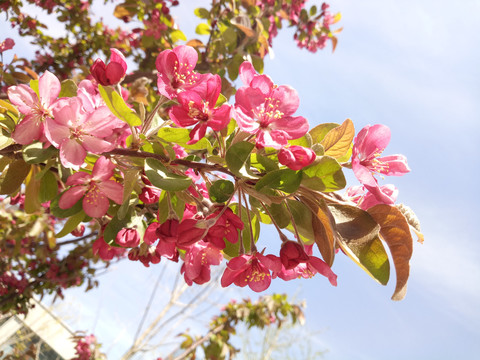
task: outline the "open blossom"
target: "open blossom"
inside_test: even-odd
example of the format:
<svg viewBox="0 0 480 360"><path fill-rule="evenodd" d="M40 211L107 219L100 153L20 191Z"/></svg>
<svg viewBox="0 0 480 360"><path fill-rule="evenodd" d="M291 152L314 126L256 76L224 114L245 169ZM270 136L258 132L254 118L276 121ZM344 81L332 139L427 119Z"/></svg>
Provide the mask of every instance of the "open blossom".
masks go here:
<svg viewBox="0 0 480 360"><path fill-rule="evenodd" d="M286 85L276 86L268 76L252 74L252 69L248 66L244 66L240 68L242 81L249 83L249 85L241 87L236 93L235 97L236 101L233 115L239 127L245 132L256 135L256 141L257 147L271 147L276 149L280 149L288 144L288 140L302 137L308 130L309 126L307 120L300 116L292 116L298 108L299 104L299 98L296 90Z"/></svg>
<svg viewBox="0 0 480 360"><path fill-rule="evenodd" d="M57 77L47 70L39 79L38 86L39 96L29 87L23 84L9 87L8 92L8 96L11 103L17 106L19 112L25 115L25 116L16 127L11 137L19 144L26 145L38 140L44 140L44 124L46 119L52 118L52 110L55 105L61 89L61 84Z"/></svg>
<svg viewBox="0 0 480 360"><path fill-rule="evenodd" d="M113 176L115 165L102 156L97 161L94 166L91 174L84 172L78 172L70 176L66 182L66 186L73 186L64 192L59 201L59 206L62 210L70 208L83 197L82 203L85 213L92 218L100 217L106 214L110 205L109 198L118 204L122 204L123 196L123 186L115 181L109 179Z"/></svg>
<svg viewBox="0 0 480 360"><path fill-rule="evenodd" d="M211 244L207 243L203 241L199 241L188 249L185 256L185 261L182 266L181 271L184 275L185 280L188 285L192 285L193 281L197 284L203 284L210 281L210 265L219 265L223 258L222 252L217 248Z"/></svg>
<svg viewBox="0 0 480 360"><path fill-rule="evenodd" d="M45 135L52 144L60 150L60 159L63 166L78 170L83 163L88 152L98 154L111 150L115 147L115 143L107 141L104 138L111 136L118 121L106 106L100 107L90 113L84 111L83 104L80 98L76 97L60 99L53 111L54 118L47 118L46 124Z"/></svg>
<svg viewBox="0 0 480 360"><path fill-rule="evenodd" d="M115 85L119 83L124 77L126 73L127 69L127 65L126 60L123 54L118 50L114 48L110 48L111 52L110 61L107 66L102 59L96 59L93 65L91 66L90 71L92 75L98 83L104 86Z"/></svg>
<svg viewBox="0 0 480 360"><path fill-rule="evenodd" d="M213 75L204 81L205 86L195 91L192 90L179 93L177 99L180 105L171 107L169 114L172 121L179 126L184 127L195 125L190 134L190 141L186 144L194 144L204 137L208 126L215 131L219 131L225 128L229 124L230 120L231 107L227 104L223 104L217 108L215 106L221 91L221 78L217 75Z"/></svg>
<svg viewBox="0 0 480 360"><path fill-rule="evenodd" d="M286 147L281 149L278 154L278 159L281 164L285 165L291 169L296 171L301 169L311 164L315 161L316 157L315 152L311 149L305 147L299 146L293 145L295 146Z"/></svg>
<svg viewBox="0 0 480 360"><path fill-rule="evenodd" d="M235 214L230 208L226 208L226 209L218 219L214 225L209 228L206 236L204 240L215 246L219 249L224 249L226 245L224 239L225 239L230 243L237 243L238 239L238 229L243 230L244 224L240 217ZM221 210L219 210L209 216L208 219L212 219L219 215Z"/></svg>
<svg viewBox="0 0 480 360"><path fill-rule="evenodd" d="M272 255L265 256L258 252L256 252L252 255L245 254L234 258L229 261L223 275L222 274L221 283L222 287L227 287L233 283L238 286L243 287L247 285L255 292L260 292L265 290L270 286L271 280L271 276L270 271L277 273L281 271L282 263L281 265L280 259Z"/></svg>
<svg viewBox="0 0 480 360"><path fill-rule="evenodd" d="M352 151L352 168L355 175L368 191L374 195L380 203L393 204L392 198L383 192L374 176L374 173L390 176L401 176L410 171L407 162L406 157L402 155L392 155L383 157L379 157L389 143L391 134L389 128L384 125L378 124L372 126L368 125L361 130L356 137Z"/></svg>
<svg viewBox="0 0 480 360"><path fill-rule="evenodd" d="M347 189L345 194L349 199L357 204L361 209L365 210L378 204L382 204L385 203L379 200L370 192L363 186L352 186ZM380 186L380 190L383 194L389 198L387 204L391 204L395 203L399 192L397 188L392 184L388 184L386 185Z"/></svg>
<svg viewBox="0 0 480 360"><path fill-rule="evenodd" d="M212 75L200 74L194 71L198 58L196 50L192 47L184 45L180 45L171 50L170 49L162 51L158 56L156 60L156 67L158 71L158 77L157 84L159 93L170 99L174 98L182 91L192 89L201 85L204 79Z"/></svg>

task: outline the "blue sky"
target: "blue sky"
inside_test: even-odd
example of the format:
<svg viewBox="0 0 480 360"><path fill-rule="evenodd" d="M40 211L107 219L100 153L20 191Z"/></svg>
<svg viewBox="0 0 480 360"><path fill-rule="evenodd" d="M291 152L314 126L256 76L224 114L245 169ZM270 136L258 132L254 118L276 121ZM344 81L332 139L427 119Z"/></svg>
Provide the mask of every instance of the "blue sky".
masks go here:
<svg viewBox="0 0 480 360"><path fill-rule="evenodd" d="M399 303L389 300L394 288L394 276L387 287L380 286L348 259L339 254L333 268L338 276L338 287L334 288L323 278L288 283L277 280L267 292L287 292L307 301L307 331L322 331L312 341L321 349L329 350L324 359L335 360L358 359L431 359L474 358L480 350L480 279L478 221L478 193L475 189L480 174L478 162L480 122L480 47L480 24L476 16L480 11L480 1L386 0L379 1L331 0L332 11L341 11L343 29L336 52L332 54L329 49L313 54L295 48L290 31L285 31L274 42L275 59L266 61L265 71L278 84L290 84L300 93L301 106L297 113L307 118L312 126L325 122L341 122L347 118L352 118L358 132L366 124L383 123L392 129L392 139L384 154L404 153L413 172L403 177L385 179L383 183L395 183L400 190L399 201L411 207L421 220L426 242L422 245L415 242L407 297ZM73 322L80 329L94 328L114 359L139 320L131 314L146 303L152 286L163 263L146 270L139 264L126 264L102 278L100 288L86 295L77 290L66 298L79 309ZM190 1L176 10L180 27L191 26ZM222 298L256 295L232 290ZM261 240L266 244L277 235L266 229ZM155 308L162 308L162 298L158 295ZM112 337L117 339L116 345L112 345ZM119 330L112 334L112 326Z"/></svg>

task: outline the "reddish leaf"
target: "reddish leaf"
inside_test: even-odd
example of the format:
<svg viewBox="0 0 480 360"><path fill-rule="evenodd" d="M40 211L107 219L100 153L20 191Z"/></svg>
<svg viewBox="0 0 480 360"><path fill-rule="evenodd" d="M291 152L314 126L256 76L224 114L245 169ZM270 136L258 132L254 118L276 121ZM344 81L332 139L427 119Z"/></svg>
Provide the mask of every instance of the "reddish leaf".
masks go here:
<svg viewBox="0 0 480 360"><path fill-rule="evenodd" d="M406 293L408 277L409 277L409 263L412 253L412 239L408 222L400 210L393 206L381 204L373 207L367 210L369 213L381 227L380 232L381 237L387 244L392 255L396 271L397 282L395 290L391 300L400 300L404 298Z"/></svg>

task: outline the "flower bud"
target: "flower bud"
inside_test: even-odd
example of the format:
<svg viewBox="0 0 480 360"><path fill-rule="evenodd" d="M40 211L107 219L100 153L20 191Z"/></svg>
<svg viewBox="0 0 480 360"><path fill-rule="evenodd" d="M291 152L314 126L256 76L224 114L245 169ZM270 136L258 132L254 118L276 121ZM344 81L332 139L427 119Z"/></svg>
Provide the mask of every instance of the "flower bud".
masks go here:
<svg viewBox="0 0 480 360"><path fill-rule="evenodd" d="M285 165L291 169L296 171L301 169L311 164L316 158L315 152L311 149L300 146L293 145L288 148L282 148L278 154L278 159L281 164Z"/></svg>
<svg viewBox="0 0 480 360"><path fill-rule="evenodd" d="M137 230L132 228L122 228L118 233L116 237L115 242L119 245L123 247L137 247L140 243L140 236Z"/></svg>

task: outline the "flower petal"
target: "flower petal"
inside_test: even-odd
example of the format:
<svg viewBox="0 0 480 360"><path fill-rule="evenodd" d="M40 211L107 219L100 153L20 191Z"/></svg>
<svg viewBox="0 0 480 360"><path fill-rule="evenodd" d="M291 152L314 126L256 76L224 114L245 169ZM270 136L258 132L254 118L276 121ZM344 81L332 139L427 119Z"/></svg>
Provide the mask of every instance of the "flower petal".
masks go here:
<svg viewBox="0 0 480 360"><path fill-rule="evenodd" d="M61 209L68 209L75 205L83 196L87 190L87 186L75 186L65 191L60 198L58 204Z"/></svg>
<svg viewBox="0 0 480 360"><path fill-rule="evenodd" d="M39 79L38 90L39 90L40 100L42 104L45 108L49 108L57 99L59 94L61 90L61 84L58 78L53 74L47 70Z"/></svg>
<svg viewBox="0 0 480 360"><path fill-rule="evenodd" d="M98 187L102 193L106 195L109 198L118 204L122 204L123 202L123 186L120 184L112 180L108 180L100 183L98 183Z"/></svg>
<svg viewBox="0 0 480 360"><path fill-rule="evenodd" d="M106 196L96 188L95 188L88 191L85 196L82 202L83 208L86 214L92 218L96 218L101 217L106 214L110 205L108 200Z"/></svg>

